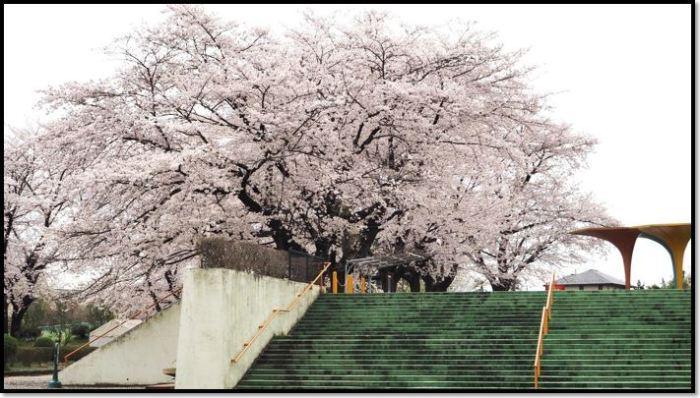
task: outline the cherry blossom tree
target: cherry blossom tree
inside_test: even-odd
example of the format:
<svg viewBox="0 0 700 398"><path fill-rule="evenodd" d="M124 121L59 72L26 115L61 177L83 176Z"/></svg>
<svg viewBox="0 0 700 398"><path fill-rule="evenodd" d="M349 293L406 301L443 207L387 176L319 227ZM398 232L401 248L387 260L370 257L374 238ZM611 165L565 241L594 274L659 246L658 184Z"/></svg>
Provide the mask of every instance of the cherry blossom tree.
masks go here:
<svg viewBox="0 0 700 398"><path fill-rule="evenodd" d="M4 331L16 335L20 328L22 319L30 305L46 291L45 274L47 268L58 261L61 254L60 235L63 227L71 222L74 200L68 195L64 187L70 177L79 171L79 157L75 157L70 154L55 151L49 140L45 140L43 136L24 132L25 139L5 147L4 154L4 193L3 204L4 222L3 235L5 318ZM8 316L11 308L11 320Z"/></svg>
<svg viewBox="0 0 700 398"><path fill-rule="evenodd" d="M115 76L99 81L72 83L46 90L45 108L60 115L48 134L58 151L81 154L87 165L66 192L81 199L73 221L62 230L75 267L94 276L83 292L106 295L124 310L159 303L159 297L172 292L176 298L180 270L196 263L198 239L208 236L222 236L308 252L338 264L350 258L375 253L418 252L427 260L408 267L433 290L446 290L460 265L470 263L498 287L502 279L519 274L551 252L553 245L568 243L562 232L579 223L601 222L599 208L565 184L592 145L589 139L572 134L569 128L543 118L544 97L534 94L527 83L530 69L520 65L521 52L506 52L491 35L460 24L432 28L400 26L387 15L369 11L344 24L333 19L306 15L302 26L280 37L263 30L223 22L195 6L169 6L167 20L161 25L142 28L116 41L108 50L124 62ZM495 254L499 267L492 267L488 254Z"/></svg>
<svg viewBox="0 0 700 398"><path fill-rule="evenodd" d="M482 275L489 283L493 290L517 290L523 278L547 275L564 265L583 260L580 255L588 251L601 249L601 245L587 243L568 233L581 225L612 226L618 222L607 216L604 208L594 202L590 196L579 191L575 185L572 174L578 169L595 142L587 137L573 134L566 128L560 126L539 131L524 142L519 138L507 148L514 155L502 158L506 170L484 193L483 200L493 204L493 217L489 221L492 227L480 234L467 233L459 236L468 260L466 269Z"/></svg>

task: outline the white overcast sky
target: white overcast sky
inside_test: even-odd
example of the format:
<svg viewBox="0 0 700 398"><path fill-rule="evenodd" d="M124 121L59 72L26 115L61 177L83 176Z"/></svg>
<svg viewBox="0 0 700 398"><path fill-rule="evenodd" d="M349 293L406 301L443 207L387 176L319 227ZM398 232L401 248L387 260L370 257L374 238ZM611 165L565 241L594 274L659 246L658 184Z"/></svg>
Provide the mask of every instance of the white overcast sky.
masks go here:
<svg viewBox="0 0 700 398"><path fill-rule="evenodd" d="M580 187L593 193L623 225L676 222L690 222L691 190L691 32L691 5L631 5L615 6L597 5L559 6L539 5L420 5L324 6L276 5L224 6L206 6L221 18L270 28L275 31L297 24L302 10L312 9L320 13L340 11L345 15L368 8L389 10L404 22L430 25L456 18L475 21L479 29L497 32L506 49L530 48L525 62L538 66L533 86L537 91L557 93L550 100L553 117L597 138L600 144L589 159L589 168L579 173ZM39 6L4 5L4 134L8 135L8 126L19 127L30 125L43 117L34 106L39 97L37 90L72 80L85 80L108 76L117 63L100 51L117 36L142 23L155 23L163 19L163 6ZM658 244L640 238L635 249L631 280L649 284L673 278L670 257ZM622 260L611 245L607 257L591 257L587 263L559 273L580 272L593 267L623 280ZM685 269L690 270L690 251L685 252Z"/></svg>

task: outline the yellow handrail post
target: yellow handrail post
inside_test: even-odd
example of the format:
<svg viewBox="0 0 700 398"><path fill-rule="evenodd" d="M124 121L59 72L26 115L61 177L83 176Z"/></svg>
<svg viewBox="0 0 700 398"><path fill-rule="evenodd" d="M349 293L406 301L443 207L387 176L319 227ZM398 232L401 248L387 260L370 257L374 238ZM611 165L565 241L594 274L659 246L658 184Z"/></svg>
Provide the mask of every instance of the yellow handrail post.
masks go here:
<svg viewBox="0 0 700 398"><path fill-rule="evenodd" d="M541 373L541 358L543 354L544 338L549 330L549 319L550 321L553 302L553 292L555 285L555 274L553 273L548 289L545 305L542 309L541 316L541 320L535 356L534 367L534 387L536 390L539 386L539 377Z"/></svg>
<svg viewBox="0 0 700 398"><path fill-rule="evenodd" d="M544 338L546 334L546 330L547 326L546 324L547 320L547 312L546 308L542 308L541 323L541 337L542 341L540 345L540 353L539 351L540 358L543 354Z"/></svg>
<svg viewBox="0 0 700 398"><path fill-rule="evenodd" d="M348 294L353 294L354 292L354 283L353 276L351 275L346 275L345 286L345 293Z"/></svg>
<svg viewBox="0 0 700 398"><path fill-rule="evenodd" d="M366 292L366 281L364 276L363 275L360 279L360 290L361 294L365 294Z"/></svg>
<svg viewBox="0 0 700 398"><path fill-rule="evenodd" d="M554 295L553 297L553 292L555 285L555 275L553 272L548 292L547 303L546 305L548 309L548 317L551 318L551 311L553 303Z"/></svg>
<svg viewBox="0 0 700 398"><path fill-rule="evenodd" d="M338 282L337 271L333 271L332 276L332 292L333 294L337 294L338 292Z"/></svg>

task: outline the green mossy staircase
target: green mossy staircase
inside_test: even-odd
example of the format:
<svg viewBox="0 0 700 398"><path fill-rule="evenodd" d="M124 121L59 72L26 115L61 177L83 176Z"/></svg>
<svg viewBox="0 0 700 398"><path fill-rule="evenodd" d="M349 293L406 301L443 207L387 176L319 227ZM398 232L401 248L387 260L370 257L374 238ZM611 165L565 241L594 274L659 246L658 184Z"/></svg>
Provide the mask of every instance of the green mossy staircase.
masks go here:
<svg viewBox="0 0 700 398"><path fill-rule="evenodd" d="M545 338L540 385L542 389L691 389L691 292L687 291L663 289L663 290L580 292L559 292L555 294L549 333Z"/></svg>
<svg viewBox="0 0 700 398"><path fill-rule="evenodd" d="M370 388L375 389L436 388L529 388L532 384L532 367L539 324L539 315L546 297L542 291L499 293L407 293L362 295L321 295L288 336L274 338L239 384L237 388L312 388L317 389Z"/></svg>
<svg viewBox="0 0 700 398"><path fill-rule="evenodd" d="M533 384L533 363L541 313L546 297L544 292L496 292L492 293L410 293L359 295L321 295L288 336L274 337L235 389L486 389L531 389ZM690 388L690 293L665 290L659 291L607 292L556 292L549 332L546 338L541 381L541 388Z"/></svg>

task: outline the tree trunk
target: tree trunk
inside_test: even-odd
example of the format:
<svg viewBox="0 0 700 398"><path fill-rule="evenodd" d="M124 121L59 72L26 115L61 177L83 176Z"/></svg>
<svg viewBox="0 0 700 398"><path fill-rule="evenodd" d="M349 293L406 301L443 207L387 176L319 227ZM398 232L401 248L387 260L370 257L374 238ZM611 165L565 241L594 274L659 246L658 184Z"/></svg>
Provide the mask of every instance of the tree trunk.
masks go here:
<svg viewBox="0 0 700 398"><path fill-rule="evenodd" d="M21 308L19 309L13 308L13 312L11 318L10 331L10 335L14 337L19 337L19 333L21 328L21 323L25 313L26 313L26 308Z"/></svg>
<svg viewBox="0 0 700 398"><path fill-rule="evenodd" d="M277 249L286 251L290 250L294 250L302 253L306 253L306 250L293 239L293 235L286 229L281 221L276 219L273 219L268 222L268 226L272 232L272 237L274 242Z"/></svg>
<svg viewBox="0 0 700 398"><path fill-rule="evenodd" d="M433 277L429 276L422 277L425 283L425 292L445 292L453 282L456 276L456 270L454 270L439 280L435 280Z"/></svg>
<svg viewBox="0 0 700 398"><path fill-rule="evenodd" d="M403 279L405 279L409 284L411 292L420 292L420 283L421 279L419 274L413 272L409 272L409 273L404 274Z"/></svg>
<svg viewBox="0 0 700 398"><path fill-rule="evenodd" d="M32 302L34 301L34 298L27 296L23 297L21 307L14 304L12 306L13 311L12 312L10 328L10 334L14 337L19 337L19 333L21 329L22 320Z"/></svg>
<svg viewBox="0 0 700 398"><path fill-rule="evenodd" d="M516 285L514 280L500 280L491 282L490 283L493 291L508 291L515 290L515 285Z"/></svg>
<svg viewBox="0 0 700 398"><path fill-rule="evenodd" d="M431 279L430 282L426 281L426 289L425 287L426 292L446 292L449 287L452 283L455 277L446 277L436 282Z"/></svg>
<svg viewBox="0 0 700 398"><path fill-rule="evenodd" d="M10 333L9 332L9 309L10 307L8 302L5 302L4 307L4 316L3 314L4 320L4 334Z"/></svg>

